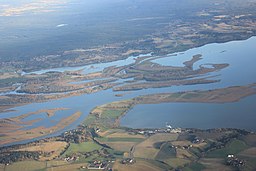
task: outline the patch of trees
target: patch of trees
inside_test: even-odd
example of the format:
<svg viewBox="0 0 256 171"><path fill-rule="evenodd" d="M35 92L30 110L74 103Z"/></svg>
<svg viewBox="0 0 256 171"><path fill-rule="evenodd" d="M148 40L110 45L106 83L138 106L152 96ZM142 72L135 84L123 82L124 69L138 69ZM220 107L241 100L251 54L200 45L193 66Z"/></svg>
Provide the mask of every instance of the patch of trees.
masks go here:
<svg viewBox="0 0 256 171"><path fill-rule="evenodd" d="M245 135L249 133L247 131L239 130L235 130L237 129L233 130L235 132L225 135L218 139L216 140L218 141L209 143L209 145L203 150L206 152L211 151L216 149L220 149L226 146L230 141L234 139L239 138L240 135Z"/></svg>
<svg viewBox="0 0 256 171"><path fill-rule="evenodd" d="M89 134L86 129L85 127L81 126L80 125L77 129L71 130L66 132L61 135L61 136L63 139L65 141L69 143L81 143L87 141L88 141L89 135Z"/></svg>
<svg viewBox="0 0 256 171"><path fill-rule="evenodd" d="M39 158L40 153L39 152L35 152L19 151L12 151L14 152L2 153L0 155L0 163L5 164L14 163L12 162L22 161L28 159L38 160Z"/></svg>

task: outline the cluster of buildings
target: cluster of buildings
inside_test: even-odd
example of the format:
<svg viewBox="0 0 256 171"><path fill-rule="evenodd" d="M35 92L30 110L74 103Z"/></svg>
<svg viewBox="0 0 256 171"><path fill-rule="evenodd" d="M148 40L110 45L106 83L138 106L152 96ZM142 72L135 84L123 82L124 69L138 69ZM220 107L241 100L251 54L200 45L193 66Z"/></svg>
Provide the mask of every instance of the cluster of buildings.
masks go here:
<svg viewBox="0 0 256 171"><path fill-rule="evenodd" d="M129 131L129 133L134 134L140 134L145 136L149 136L157 133L181 133L182 131L182 129L180 128L160 128L158 129L133 129Z"/></svg>
<svg viewBox="0 0 256 171"><path fill-rule="evenodd" d="M238 158L234 155L230 154L227 156L226 163L226 164L232 166L236 167L240 167L245 165L245 161Z"/></svg>
<svg viewBox="0 0 256 171"><path fill-rule="evenodd" d="M89 170L113 170L111 169L113 168L109 167L110 161L102 161L96 160L92 162L87 166L88 171Z"/></svg>
<svg viewBox="0 0 256 171"><path fill-rule="evenodd" d="M95 160L91 161L87 167L87 169L92 170L96 170L94 169L101 170L110 170L108 169L112 167L108 167L112 165L111 164L115 162L115 157L111 154L109 154L107 150L102 148L103 149L95 150L90 152L80 153L76 153L71 156L66 156L68 157L64 158L64 161L71 162L73 162L79 160L79 158L87 158L92 156L96 156L104 159L103 161L97 160ZM82 169L84 169L83 167Z"/></svg>
<svg viewBox="0 0 256 171"><path fill-rule="evenodd" d="M64 160L68 162L70 162L79 160L79 157L77 156L73 156L69 157L66 157Z"/></svg>
<svg viewBox="0 0 256 171"><path fill-rule="evenodd" d="M205 142L205 140L198 137L193 137L195 138L191 141L193 144L197 144Z"/></svg>
<svg viewBox="0 0 256 171"><path fill-rule="evenodd" d="M137 161L133 158L126 158L120 161L121 164L131 165L135 163Z"/></svg>

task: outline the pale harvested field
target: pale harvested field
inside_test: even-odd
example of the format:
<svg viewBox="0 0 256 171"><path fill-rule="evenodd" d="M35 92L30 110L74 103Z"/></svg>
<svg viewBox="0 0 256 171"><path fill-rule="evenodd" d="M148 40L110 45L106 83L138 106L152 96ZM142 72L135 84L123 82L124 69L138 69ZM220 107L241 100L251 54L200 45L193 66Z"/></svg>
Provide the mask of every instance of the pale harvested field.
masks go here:
<svg viewBox="0 0 256 171"><path fill-rule="evenodd" d="M127 132L125 130L121 129L109 129L105 131L100 131L98 134L103 137L107 136L111 134L118 133L122 133Z"/></svg>
<svg viewBox="0 0 256 171"><path fill-rule="evenodd" d="M137 144L137 142L107 142L104 144L106 144L112 148L119 151L129 152L132 147L133 146Z"/></svg>
<svg viewBox="0 0 256 171"><path fill-rule="evenodd" d="M53 167L65 165L70 164L66 161L62 160L50 160L52 161L48 161L46 162L47 168L49 167Z"/></svg>
<svg viewBox="0 0 256 171"><path fill-rule="evenodd" d="M60 148L66 147L68 143L66 142L60 141L57 141L53 142L47 142L41 143L35 146L28 147L17 150L18 151L37 151L50 152Z"/></svg>
<svg viewBox="0 0 256 171"><path fill-rule="evenodd" d="M256 147L252 147L252 148L247 149L243 151L240 153L238 154L240 155L248 157L256 157Z"/></svg>
<svg viewBox="0 0 256 171"><path fill-rule="evenodd" d="M193 144L191 142L186 140L187 141L174 141L170 144L173 144L175 146L187 146Z"/></svg>
<svg viewBox="0 0 256 171"><path fill-rule="evenodd" d="M39 159L41 160L50 160L54 158L55 157L59 156L60 154L65 148L68 144L67 142L57 141L53 141L55 142L47 142L41 143L35 146L28 147L17 150L18 151L35 151L50 152L54 152L48 157L43 157Z"/></svg>
<svg viewBox="0 0 256 171"><path fill-rule="evenodd" d="M4 169L5 165L1 164L0 165L0 171L4 171Z"/></svg>
<svg viewBox="0 0 256 171"><path fill-rule="evenodd" d="M152 159L156 158L155 157L159 151L159 149L154 148L154 143L158 142L169 141L175 141L177 139L178 135L179 134L162 133L160 134L156 134L150 137L144 141L135 146L135 150L134 155L136 157Z"/></svg>
<svg viewBox="0 0 256 171"><path fill-rule="evenodd" d="M8 166L7 165L5 171L32 171L42 169L46 167L46 163L45 162L33 161L24 161L20 162L16 162Z"/></svg>
<svg viewBox="0 0 256 171"><path fill-rule="evenodd" d="M131 165L124 165L119 163L119 161L116 161L113 167L113 170L124 171L161 171L162 169L158 167L155 166L149 162L144 161L140 160L137 160L135 164Z"/></svg>
<svg viewBox="0 0 256 171"><path fill-rule="evenodd" d="M116 132L116 133L111 134L105 137L110 138L144 138L145 140L145 136L141 135L134 135L124 132L125 133L120 132Z"/></svg>
<svg viewBox="0 0 256 171"><path fill-rule="evenodd" d="M198 148L206 146L208 144L204 142L204 143L193 144L192 146L195 147L200 147Z"/></svg>
<svg viewBox="0 0 256 171"><path fill-rule="evenodd" d="M73 171L80 170L82 166L86 166L85 167L88 165L84 164L71 164L67 165L55 167L48 168L47 171Z"/></svg>

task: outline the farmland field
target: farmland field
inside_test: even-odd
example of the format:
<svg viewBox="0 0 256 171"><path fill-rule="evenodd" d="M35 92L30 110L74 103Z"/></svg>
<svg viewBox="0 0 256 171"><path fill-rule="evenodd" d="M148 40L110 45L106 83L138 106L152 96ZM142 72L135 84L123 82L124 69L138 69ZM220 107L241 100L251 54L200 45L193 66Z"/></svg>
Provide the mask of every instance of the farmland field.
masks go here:
<svg viewBox="0 0 256 171"><path fill-rule="evenodd" d="M190 161L186 159L176 158L171 158L164 161L164 162L171 166L172 167L176 168L177 167L183 166L188 163L190 162Z"/></svg>
<svg viewBox="0 0 256 171"><path fill-rule="evenodd" d="M137 157L145 158L154 159L157 154L159 151L159 149L157 149L154 147L154 143L160 142L163 141L173 141L177 139L178 135L179 134L157 134L150 137L144 141L136 145L135 149L134 156Z"/></svg>
<svg viewBox="0 0 256 171"><path fill-rule="evenodd" d="M80 143L80 144L71 143L69 147L65 153L62 155L65 156L72 155L73 153L82 152L82 153L84 152L88 152L100 149L102 147L97 144L93 142L89 141L89 142Z"/></svg>
<svg viewBox="0 0 256 171"><path fill-rule="evenodd" d="M129 171L160 171L165 169L163 169L158 167L151 164L150 161L146 162L148 161L141 160L137 160L135 164L131 165L123 165L118 162L115 162L114 166L113 167L114 171L116 168L116 170Z"/></svg>
<svg viewBox="0 0 256 171"><path fill-rule="evenodd" d="M23 171L21 170L28 171L32 171L46 168L46 164L45 162L35 161L21 161L23 162L19 162L13 163L13 164L6 167L5 171L19 171L17 170Z"/></svg>
<svg viewBox="0 0 256 171"><path fill-rule="evenodd" d="M242 151L248 148L249 147L245 144L246 143L240 140L235 140L231 141L228 145L227 143L227 146L221 149L215 150L207 154L209 155L206 156L213 158L221 158L225 157L230 154L237 154Z"/></svg>
<svg viewBox="0 0 256 171"><path fill-rule="evenodd" d="M22 148L16 151L41 151L47 153L51 153L51 155L46 157L41 157L40 160L51 160L56 157L60 155L61 152L65 150L66 146L68 145L68 143L61 141L50 141L52 142L48 142L40 143L35 146L28 147Z"/></svg>

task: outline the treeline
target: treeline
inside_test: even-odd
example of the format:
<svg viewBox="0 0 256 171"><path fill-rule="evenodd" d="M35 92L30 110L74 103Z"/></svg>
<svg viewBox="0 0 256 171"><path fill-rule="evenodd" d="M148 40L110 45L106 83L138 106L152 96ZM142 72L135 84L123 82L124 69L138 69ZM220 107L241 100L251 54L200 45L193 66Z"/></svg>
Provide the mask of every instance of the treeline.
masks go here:
<svg viewBox="0 0 256 171"><path fill-rule="evenodd" d="M12 152L0 153L0 163L3 164L9 164L15 162L24 160L29 159L38 160L39 158L40 153L39 152L35 152L21 151L14 151Z"/></svg>

